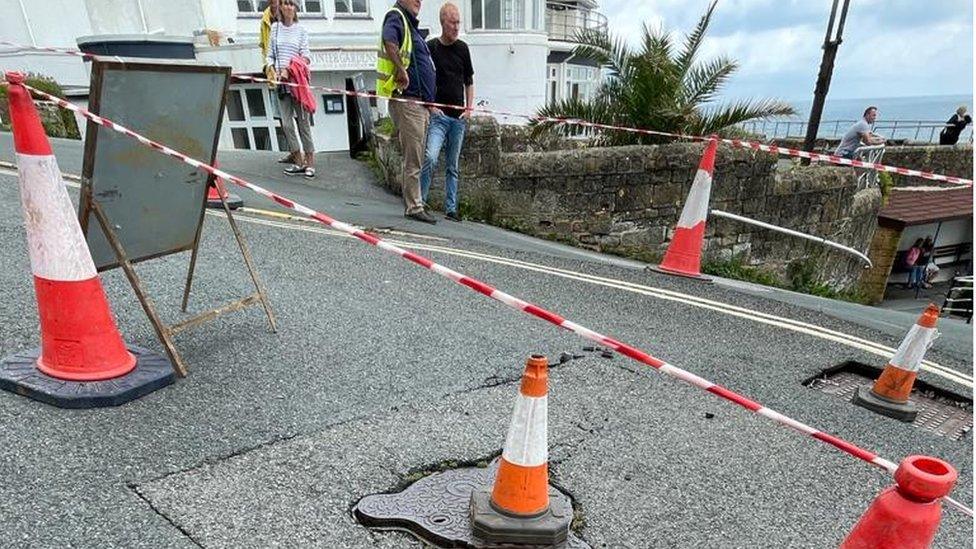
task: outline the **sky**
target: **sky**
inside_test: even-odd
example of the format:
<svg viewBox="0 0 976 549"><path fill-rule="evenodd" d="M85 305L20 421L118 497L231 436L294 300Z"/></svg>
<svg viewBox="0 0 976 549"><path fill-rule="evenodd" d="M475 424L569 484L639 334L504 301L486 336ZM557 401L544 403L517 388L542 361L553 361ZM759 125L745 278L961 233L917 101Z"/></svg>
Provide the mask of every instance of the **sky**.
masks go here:
<svg viewBox="0 0 976 549"><path fill-rule="evenodd" d="M829 94L830 99L842 99L931 95L973 95L973 0L851 0L842 43L839 48ZM719 0L707 36L700 51L700 60L723 54L739 61L740 69L732 78L722 94L724 98L773 97L786 100L811 99L819 68L832 0ZM644 23L670 31L680 41L695 25L711 0L600 0L600 11L608 16L610 31L639 46Z"/></svg>

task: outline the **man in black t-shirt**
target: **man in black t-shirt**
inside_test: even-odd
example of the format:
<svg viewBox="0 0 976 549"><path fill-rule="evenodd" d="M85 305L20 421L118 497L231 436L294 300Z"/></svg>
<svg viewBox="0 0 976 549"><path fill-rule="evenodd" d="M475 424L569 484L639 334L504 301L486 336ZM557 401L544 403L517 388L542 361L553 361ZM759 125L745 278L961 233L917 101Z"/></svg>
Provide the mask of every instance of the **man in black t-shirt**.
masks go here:
<svg viewBox="0 0 976 549"><path fill-rule="evenodd" d="M474 100L473 68L467 44L458 38L460 30L460 14L457 6L451 3L445 3L440 10L441 36L427 42L436 70L436 103L457 105L464 108L431 108L431 116L428 128L426 150L420 178L422 199L427 202L432 175L442 148L446 145L446 173L444 210L447 219L459 222L457 191L459 174L458 163L467 123Z"/></svg>

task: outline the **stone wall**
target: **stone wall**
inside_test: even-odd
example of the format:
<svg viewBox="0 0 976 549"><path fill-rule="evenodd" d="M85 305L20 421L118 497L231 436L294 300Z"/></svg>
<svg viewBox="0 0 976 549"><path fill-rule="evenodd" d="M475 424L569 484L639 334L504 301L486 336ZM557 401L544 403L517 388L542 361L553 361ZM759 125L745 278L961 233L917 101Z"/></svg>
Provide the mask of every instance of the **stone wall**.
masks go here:
<svg viewBox="0 0 976 549"><path fill-rule="evenodd" d="M882 160L884 164L971 179L973 178L973 144L959 144L952 146L916 146L886 147L885 154ZM932 181L892 174L893 179L896 186L932 185Z"/></svg>
<svg viewBox="0 0 976 549"><path fill-rule="evenodd" d="M462 211L496 225L598 251L623 255L651 262L659 260L668 245L695 174L704 145L687 143L512 153L501 152L501 130L493 119L472 120L461 160L461 194ZM778 172L776 156L722 146L717 157L710 207L841 242L862 251L867 249L875 230L881 194L877 189L857 190L855 174L851 169L825 166L791 167ZM727 260L737 255L749 263L777 273L784 281L797 266L815 264L816 279L839 289L854 289L864 267L856 258L818 245L729 220L710 218L706 230L705 260ZM387 186L399 193L399 156L391 139L378 140L377 159L383 167ZM442 195L442 167L432 186L431 204L437 205Z"/></svg>

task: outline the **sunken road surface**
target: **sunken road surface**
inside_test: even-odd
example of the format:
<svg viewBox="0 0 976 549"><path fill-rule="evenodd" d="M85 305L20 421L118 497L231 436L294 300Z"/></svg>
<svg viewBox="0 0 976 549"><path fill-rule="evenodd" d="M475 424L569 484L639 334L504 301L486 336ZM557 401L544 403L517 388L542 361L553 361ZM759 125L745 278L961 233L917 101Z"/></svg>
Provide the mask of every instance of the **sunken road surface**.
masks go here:
<svg viewBox="0 0 976 549"><path fill-rule="evenodd" d="M356 524L349 511L361 496L399 487L409 475L447 460L478 461L501 450L524 361L530 353L585 355L551 371L549 426L552 481L574 497L584 539L595 547L835 547L890 478L867 464L622 357L609 360L581 350L589 342L486 299L400 259L347 238L243 222L243 227L279 322L279 334L270 334L260 308L229 315L177 336L176 342L190 369L189 378L134 402L112 409L63 411L3 391L0 397L0 520L5 525L0 547L401 547L418 545L402 533L373 533ZM801 380L849 359L882 366L883 359L853 348L701 308L464 257L431 254L434 259L742 393L774 409L897 461L912 453L925 453L946 459L961 472L955 498L972 502L972 433L956 443L801 387ZM497 230L465 222L466 237L449 237L445 245L675 290L805 321L896 347L901 338L786 303L744 293L724 284L706 285L530 247L519 250L492 243ZM0 173L0 288L0 356L38 345L36 310L15 176ZM208 215L190 305L191 313L216 306L252 291L228 226L221 217ZM165 320L176 323L188 253L142 263L137 268ZM120 270L102 277L126 341L153 349L161 348ZM962 547L972 542L973 527L963 514L947 508L936 547ZM972 352L937 343L928 358L972 375ZM313 192L322 208L335 199L327 184ZM965 388L923 372L924 379L961 393ZM397 198L372 196L368 199L396 209ZM265 207L257 197L244 195L250 206Z"/></svg>

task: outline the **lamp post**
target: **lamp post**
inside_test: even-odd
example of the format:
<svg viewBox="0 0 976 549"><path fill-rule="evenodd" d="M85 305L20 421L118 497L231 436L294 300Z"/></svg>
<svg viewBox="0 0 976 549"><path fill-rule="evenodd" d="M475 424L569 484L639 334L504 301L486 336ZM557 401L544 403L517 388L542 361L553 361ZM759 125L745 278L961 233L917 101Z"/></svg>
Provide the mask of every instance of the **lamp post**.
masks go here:
<svg viewBox="0 0 976 549"><path fill-rule="evenodd" d="M833 0L826 34L823 46L823 55L814 93L814 99L809 117L808 126L803 147L804 151L813 151L818 132L825 100L828 92L834 66L835 57L839 46L842 41L842 35L850 0L844 0L841 9L840 17L835 30L835 24L839 0ZM804 159L803 163L808 164L810 159Z"/></svg>

